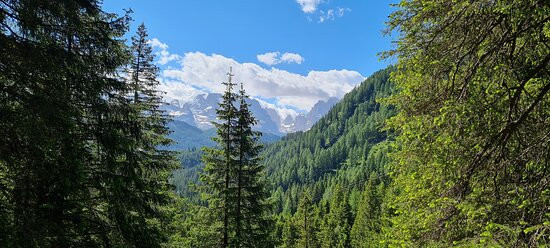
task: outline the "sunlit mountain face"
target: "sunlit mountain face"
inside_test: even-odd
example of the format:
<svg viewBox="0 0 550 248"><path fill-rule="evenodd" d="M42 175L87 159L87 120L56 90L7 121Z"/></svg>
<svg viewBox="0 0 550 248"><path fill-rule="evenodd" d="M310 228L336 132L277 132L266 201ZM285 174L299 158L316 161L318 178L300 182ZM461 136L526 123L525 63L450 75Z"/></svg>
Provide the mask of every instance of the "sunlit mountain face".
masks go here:
<svg viewBox="0 0 550 248"><path fill-rule="evenodd" d="M249 99L250 109L258 121L255 127L255 129L264 133L272 134L280 136L289 133L308 130L322 117L329 111L332 106L338 102L338 98L332 97L325 101L321 100L316 103L310 111L293 115L289 115L284 116L276 110L267 106L262 106L258 100L254 99ZM174 100L162 106L162 109L166 111L175 121L182 121L189 125L202 130L208 130L214 128L212 122L216 121L216 109L220 100L222 95L218 93L199 94L190 101L182 102Z"/></svg>

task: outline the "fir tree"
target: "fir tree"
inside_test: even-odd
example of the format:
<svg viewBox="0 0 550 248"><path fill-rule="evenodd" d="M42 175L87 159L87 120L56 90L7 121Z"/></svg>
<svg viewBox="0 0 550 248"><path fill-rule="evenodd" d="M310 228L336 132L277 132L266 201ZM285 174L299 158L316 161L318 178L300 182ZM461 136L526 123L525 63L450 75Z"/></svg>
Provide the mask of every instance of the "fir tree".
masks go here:
<svg viewBox="0 0 550 248"><path fill-rule="evenodd" d="M170 201L168 193L172 188L168 183L168 175L178 166L173 152L161 149L172 142L165 136L170 132L165 125L169 120L166 114L159 108L162 103L160 92L156 89L159 83L156 78L158 69L153 63L154 58L151 47L147 42L148 35L145 26L141 24L132 40L131 52L132 58L128 72L127 91L120 92L128 98L120 107L125 111L120 122L125 129L125 135L120 135L118 141L120 146L110 151L122 152L126 158L112 167L115 177L112 185L113 191L110 204L110 211L114 219L123 231L122 236L129 242L137 246L155 247L160 245L166 238L160 227L149 223L159 222L166 225L165 215L159 207L167 205Z"/></svg>
<svg viewBox="0 0 550 248"><path fill-rule="evenodd" d="M206 164L205 172L200 178L205 184L205 194L215 218L213 225L218 227L220 235L214 238L221 247L245 247L272 246L270 239L272 223L267 214L271 207L267 203L268 194L262 179L263 167L259 163L258 155L262 148L258 141L261 133L251 130L256 120L249 111L246 94L241 84L240 95L233 92L232 74L230 69L228 82L224 83L226 91L217 111L219 123L213 123L217 128L217 135L214 139L219 145L214 148L205 148L205 154L203 159ZM239 103L239 109L235 108L235 103Z"/></svg>
<svg viewBox="0 0 550 248"><path fill-rule="evenodd" d="M325 216L326 220L322 232L322 240L321 247L333 247L344 248L351 247L350 244L349 234L351 229L351 213L346 192L338 185L336 185L331 200L329 213Z"/></svg>
<svg viewBox="0 0 550 248"><path fill-rule="evenodd" d="M297 247L306 248L313 248L318 246L316 238L315 215L312 202L309 193L304 193L299 203L298 208L294 216L294 220L295 220L298 231L298 236Z"/></svg>
<svg viewBox="0 0 550 248"><path fill-rule="evenodd" d="M233 103L237 100L237 94L232 91L235 85L232 81L231 69L228 75L228 81L222 84L227 87L218 108L217 111L218 122L213 123L217 129L217 136L212 139L218 144L217 147L207 148L205 146L203 159L205 166L204 172L201 176L201 180L205 186L205 197L208 202L215 220L211 225L218 229L219 237L212 237L220 247L228 247L230 243L230 238L234 237L234 225L230 226L230 222L234 213L235 189L235 168L237 164L236 158L238 158L238 148L236 143L238 135L236 126L238 121L237 110Z"/></svg>
<svg viewBox="0 0 550 248"><path fill-rule="evenodd" d="M379 246L377 238L380 232L381 227L381 223L380 219L381 215L381 200L382 200L377 187L378 182L378 178L377 174L373 172L370 176L368 181L365 185L365 187L361 201L359 205L355 220L351 232L351 243L353 247L377 247Z"/></svg>
<svg viewBox="0 0 550 248"><path fill-rule="evenodd" d="M121 37L127 29L128 16L121 17L102 11L98 1L33 1L9 0L0 2L0 65L0 130L0 179L0 246L9 247L94 247L112 244L117 240L124 244L116 222L106 216L106 197L114 190L105 186L108 165L97 159L98 139L101 124L98 116L108 116L110 108L106 105L125 87L125 83L116 77L117 70L127 63L126 49Z"/></svg>
<svg viewBox="0 0 550 248"><path fill-rule="evenodd" d="M272 222L267 215L271 207L268 203L268 199L269 195L262 179L263 166L259 164L260 159L259 154L263 146L259 144L260 132L251 130L257 121L249 110L248 97L241 82L241 90L238 98L239 104L237 127L237 141L238 155L236 171L237 184L236 187L236 195L235 228L236 232L235 247L267 247L271 246L270 236L272 228Z"/></svg>
<svg viewBox="0 0 550 248"><path fill-rule="evenodd" d="M282 238L282 243L281 247L286 248L292 248L296 247L296 243L298 239L297 233L298 229L295 224L291 216L284 216L284 223L282 231L281 240Z"/></svg>

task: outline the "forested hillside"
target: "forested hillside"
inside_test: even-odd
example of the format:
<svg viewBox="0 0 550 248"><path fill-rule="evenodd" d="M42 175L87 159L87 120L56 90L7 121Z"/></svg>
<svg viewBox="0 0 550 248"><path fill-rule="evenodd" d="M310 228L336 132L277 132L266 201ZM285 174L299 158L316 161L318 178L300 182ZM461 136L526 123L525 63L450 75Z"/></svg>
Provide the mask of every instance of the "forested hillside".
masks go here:
<svg viewBox="0 0 550 248"><path fill-rule="evenodd" d="M366 222L379 222L381 218L380 210L375 214L364 217L364 211L370 211L374 209L366 209L364 201L372 201L379 202L371 207L379 209L385 186L390 180L384 167L388 160L387 155L391 138L391 132L384 130L385 121L396 113L393 107L379 104L380 100L394 94L394 88L389 79L394 68L390 67L373 74L348 94L308 131L288 135L281 140L267 147L263 154L266 173L273 187L274 212L279 215L277 237L283 247L293 247L301 245L331 247L339 245L349 246L353 242L359 242L365 234L374 241L379 234L376 230L358 227ZM352 237L351 232L353 226L358 215L357 229L363 232ZM304 215L309 215L307 230L302 230ZM377 199L366 199L372 196L362 196L370 193L375 194Z"/></svg>
<svg viewBox="0 0 550 248"><path fill-rule="evenodd" d="M314 121L331 105L331 110L307 131L289 134L283 137L260 133L255 127L263 121L254 117L255 104L245 89L246 82L235 83L233 67L229 66L226 80L213 87L224 91L216 105L197 108L196 113L208 112L213 129L202 130L172 118L165 110L162 87L156 54L165 60L182 59L166 50L169 46L149 37L144 23L125 41L132 19L129 11L120 16L103 10L101 1L0 0L0 247L32 248L83 247L308 247L549 247L550 231L550 1L538 0L423 1L402 0L388 18L386 33L396 38L394 49L380 53L381 57L394 59L396 63L371 75L332 106L334 99L316 104L310 116ZM270 67L283 60L303 63L300 54L273 52ZM297 1L311 16L320 2ZM256 72L291 74L272 66L271 71L249 64ZM336 21L334 9L319 21ZM338 18L351 11L341 8ZM317 97L326 97L327 92L319 91ZM274 102L282 95L266 99Z"/></svg>
<svg viewBox="0 0 550 248"><path fill-rule="evenodd" d="M317 201L324 197L325 189L329 189L325 197L330 197L330 189L337 184L347 187L361 188L371 172L384 174L382 166L385 160L387 145L388 132L382 130L385 120L396 113L392 107L382 105L376 101L390 95L393 90L392 84L388 81L393 67L386 69L375 73L349 93L309 130L285 136L282 140L267 147L263 154L267 175L276 191L277 202L283 204L278 210L295 211L298 201L297 197L307 188L311 190L312 195Z"/></svg>
<svg viewBox="0 0 550 248"><path fill-rule="evenodd" d="M196 127L190 125L185 122L176 120L171 120L167 125L171 132L168 137L174 141L168 148L172 150L178 151L205 146L211 146L215 143L210 139L215 135L215 129L203 130Z"/></svg>

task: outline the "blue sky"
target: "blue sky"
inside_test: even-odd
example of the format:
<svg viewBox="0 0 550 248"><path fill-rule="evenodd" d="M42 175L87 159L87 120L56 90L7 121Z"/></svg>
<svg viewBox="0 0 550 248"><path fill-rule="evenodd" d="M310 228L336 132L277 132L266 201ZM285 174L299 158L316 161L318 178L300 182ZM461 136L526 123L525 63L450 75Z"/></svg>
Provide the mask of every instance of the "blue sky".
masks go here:
<svg viewBox="0 0 550 248"><path fill-rule="evenodd" d="M340 97L360 82L360 78L368 76L374 71L386 67L389 61L379 61L377 53L390 48L392 37L383 37L384 23L391 12L390 1L358 0L238 0L234 1L218 0L159 0L155 1L135 0L105 0L103 7L110 12L123 13L123 9L133 9L131 33L135 32L136 26L144 22L160 59L165 58L164 62L159 64L162 70L161 74L167 90L180 92L168 92L169 98L179 98L184 101L190 96L199 92L215 92L220 90L215 84L224 77L224 73L213 72L211 66L223 71L224 66L235 66L238 80L250 85L252 95L276 107L307 111L314 102L334 96Z"/></svg>

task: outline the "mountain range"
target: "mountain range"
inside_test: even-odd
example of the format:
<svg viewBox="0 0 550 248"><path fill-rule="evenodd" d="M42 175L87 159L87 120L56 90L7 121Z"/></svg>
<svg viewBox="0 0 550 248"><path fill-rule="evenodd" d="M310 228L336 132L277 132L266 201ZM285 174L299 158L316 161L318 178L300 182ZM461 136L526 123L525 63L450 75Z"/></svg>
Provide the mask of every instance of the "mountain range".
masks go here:
<svg viewBox="0 0 550 248"><path fill-rule="evenodd" d="M386 154L390 148L387 141L392 133L382 129L384 122L397 112L393 107L379 104L379 100L392 94L394 90L388 76L395 68L390 67L375 73L342 98L338 103L320 102L302 119L295 117L294 124L308 123L306 116L319 119L307 131L290 133L275 141L268 142L262 154L262 164L266 169L266 174L271 183L273 197L276 201L274 210L278 213L292 213L298 208L299 194L309 191L315 205L323 200L328 201L337 185L348 188L356 194L363 190L364 185L371 174L380 177L385 174L384 167L388 160ZM180 134L182 143L188 147L181 152L182 168L175 171L172 180L178 194L197 202L200 196L187 185L198 182L198 174L203 168L200 159L201 151L188 145L194 143L193 132L183 132L170 127L176 134ZM356 209L358 203L354 200L352 207ZM330 105L328 112L320 111ZM358 200L358 195L349 196ZM193 127L196 133L199 128Z"/></svg>
<svg viewBox="0 0 550 248"><path fill-rule="evenodd" d="M253 114L258 121L258 123L255 128L265 134L281 136L285 134L300 131L305 131L309 129L338 102L338 98L332 97L325 101L321 100L316 103L309 112L295 115L290 115L282 116L276 109L261 105L259 101L255 99L249 99L250 109ZM172 117L174 121L180 121L204 131L208 130L213 128L212 122L216 120L216 109L221 99L222 95L217 93L209 93L195 96L191 101L182 102L174 100L160 107L164 110Z"/></svg>

